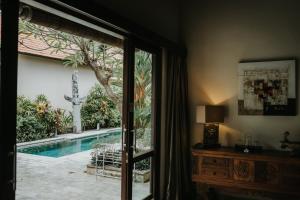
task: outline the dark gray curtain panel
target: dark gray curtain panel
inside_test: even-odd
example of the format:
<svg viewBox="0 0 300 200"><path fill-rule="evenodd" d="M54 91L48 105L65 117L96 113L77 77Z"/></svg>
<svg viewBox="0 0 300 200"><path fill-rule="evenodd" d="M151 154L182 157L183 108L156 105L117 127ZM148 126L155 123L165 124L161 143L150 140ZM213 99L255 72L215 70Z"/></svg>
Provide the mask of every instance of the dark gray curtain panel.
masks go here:
<svg viewBox="0 0 300 200"><path fill-rule="evenodd" d="M165 143L164 148L165 156L164 154L165 162L165 176L163 198L165 200L182 200L191 199L191 185L190 150L190 144L188 122L188 97L187 72L185 60L185 56L176 52L167 52L166 61L166 72L165 76L166 92L165 110L166 114L165 119Z"/></svg>

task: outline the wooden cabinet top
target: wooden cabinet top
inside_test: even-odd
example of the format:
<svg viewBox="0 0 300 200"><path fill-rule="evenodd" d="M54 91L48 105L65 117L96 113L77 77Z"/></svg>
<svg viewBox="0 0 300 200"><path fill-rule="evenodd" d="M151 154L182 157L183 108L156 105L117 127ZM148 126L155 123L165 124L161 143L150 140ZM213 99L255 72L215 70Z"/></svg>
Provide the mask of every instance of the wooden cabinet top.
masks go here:
<svg viewBox="0 0 300 200"><path fill-rule="evenodd" d="M231 158L238 158L248 160L258 160L265 161L282 162L295 163L300 164L300 158L298 157L293 157L290 153L290 152L275 150L264 150L260 153L249 153L239 152L234 149L235 148L229 147L220 147L222 148L210 149L192 149L192 155L197 155L214 157Z"/></svg>

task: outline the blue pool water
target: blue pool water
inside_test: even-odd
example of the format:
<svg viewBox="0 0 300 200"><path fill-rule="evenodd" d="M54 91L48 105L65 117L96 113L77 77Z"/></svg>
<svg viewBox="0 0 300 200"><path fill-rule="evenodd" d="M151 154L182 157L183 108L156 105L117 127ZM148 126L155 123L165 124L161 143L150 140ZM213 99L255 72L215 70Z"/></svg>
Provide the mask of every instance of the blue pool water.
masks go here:
<svg viewBox="0 0 300 200"><path fill-rule="evenodd" d="M92 149L94 144L99 143L108 143L112 144L115 143L119 143L121 138L121 133L119 132L109 132L111 133L107 133L96 136L81 138L69 140L65 140L53 143L43 144L35 146L20 148L19 147L18 152L31 154L43 156L54 157L60 157Z"/></svg>

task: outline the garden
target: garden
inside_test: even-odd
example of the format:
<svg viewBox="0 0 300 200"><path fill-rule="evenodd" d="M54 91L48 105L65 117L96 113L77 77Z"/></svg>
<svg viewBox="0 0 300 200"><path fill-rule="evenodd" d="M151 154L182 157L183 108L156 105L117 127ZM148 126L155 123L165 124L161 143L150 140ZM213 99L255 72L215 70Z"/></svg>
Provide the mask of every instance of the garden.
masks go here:
<svg viewBox="0 0 300 200"><path fill-rule="evenodd" d="M83 134L90 130L95 130L105 128L115 128L121 126L123 79L123 49L105 44L79 36L64 32L51 28L31 23L25 20L20 20L19 27L19 44L24 44L27 38L34 38L42 41L53 54L65 55L62 62L64 66L76 69L81 67L90 69L94 74L98 82L92 87L84 98L80 98L73 94L73 97L65 97L66 100L70 100L73 105L79 105L80 118ZM47 95L39 94L35 98L24 96L17 96L17 143L21 143L56 137L63 134L74 133L74 122L76 119L75 113L66 109L53 106ZM151 147L151 106L152 88L151 81L152 59L151 54L140 50L136 50L135 55L135 73L134 96L134 121L135 143L135 154ZM120 171L121 163L120 148L107 150L108 145L96 140L93 146L94 149L91 154L91 162L88 166L95 168L104 167L112 167L110 171ZM135 168L136 172L146 172L146 176L143 176L141 183L149 181L150 159L146 159L135 164ZM81 99L76 102L73 101L74 97ZM38 48L34 51L40 51Z"/></svg>
<svg viewBox="0 0 300 200"><path fill-rule="evenodd" d="M46 96L41 94L39 95L33 100L23 96L19 96L17 99L17 143L31 141L54 137L58 134L72 133L72 113L62 108L54 108L48 100ZM86 130L96 129L98 124L99 124L101 128L118 127L120 126L120 115L114 103L108 98L104 94L99 84L96 84L90 91L81 107L81 121L83 125L83 129Z"/></svg>

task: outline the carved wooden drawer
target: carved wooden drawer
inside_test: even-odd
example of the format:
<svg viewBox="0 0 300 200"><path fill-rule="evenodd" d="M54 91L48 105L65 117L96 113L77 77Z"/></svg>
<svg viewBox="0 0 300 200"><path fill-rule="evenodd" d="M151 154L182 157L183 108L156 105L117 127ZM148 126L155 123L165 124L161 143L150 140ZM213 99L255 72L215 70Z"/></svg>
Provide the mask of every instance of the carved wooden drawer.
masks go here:
<svg viewBox="0 0 300 200"><path fill-rule="evenodd" d="M279 184L279 177L280 169L278 164L276 163L261 161L256 161L255 164L255 182L262 183L275 184Z"/></svg>
<svg viewBox="0 0 300 200"><path fill-rule="evenodd" d="M253 161L245 160L234 159L233 174L234 179L239 181L243 181L252 182L254 181L254 163Z"/></svg>
<svg viewBox="0 0 300 200"><path fill-rule="evenodd" d="M297 188L299 191L300 180L300 176L283 176L282 179L282 184L284 187L293 188Z"/></svg>
<svg viewBox="0 0 300 200"><path fill-rule="evenodd" d="M201 175L206 176L217 178L228 178L229 176L229 171L224 169L220 169L206 168L202 168L201 171Z"/></svg>
<svg viewBox="0 0 300 200"><path fill-rule="evenodd" d="M292 164L288 165L283 165L283 170L284 168L283 173L285 175L300 176L300 167L299 165L295 165Z"/></svg>
<svg viewBox="0 0 300 200"><path fill-rule="evenodd" d="M282 176L281 180L282 186L287 187L290 189L294 190L295 189L299 190L300 180L300 165L295 165L291 164L289 165L283 165Z"/></svg>
<svg viewBox="0 0 300 200"><path fill-rule="evenodd" d="M224 158L208 157L203 157L202 164L203 167L214 167L227 168L229 165L229 159Z"/></svg>

